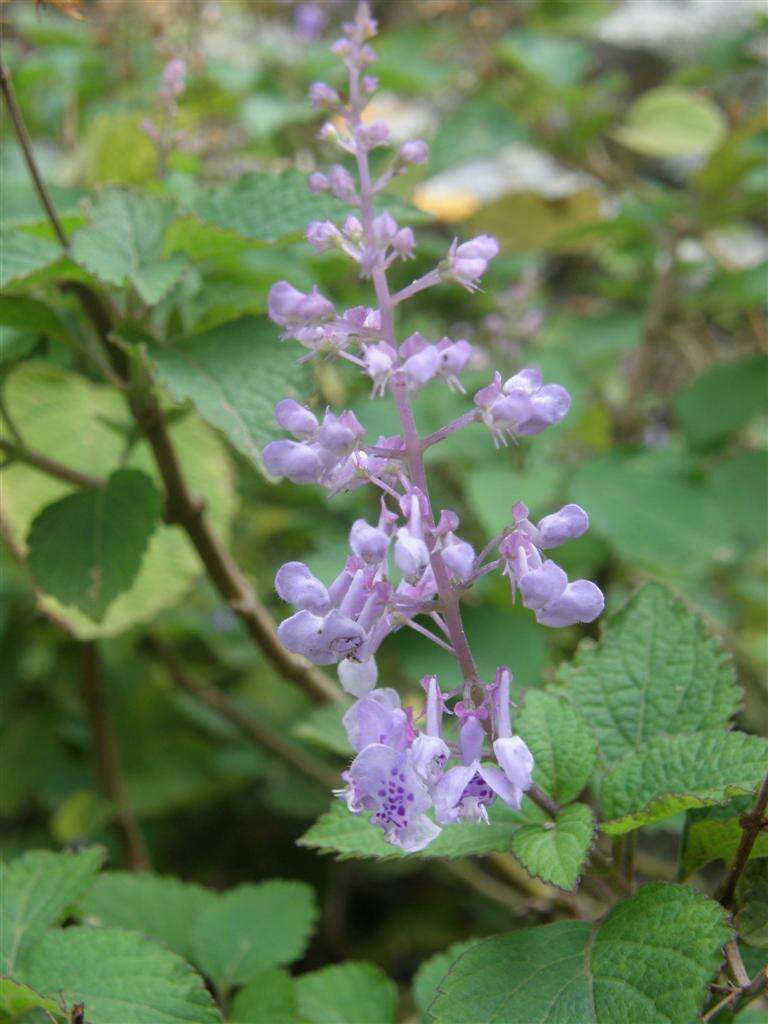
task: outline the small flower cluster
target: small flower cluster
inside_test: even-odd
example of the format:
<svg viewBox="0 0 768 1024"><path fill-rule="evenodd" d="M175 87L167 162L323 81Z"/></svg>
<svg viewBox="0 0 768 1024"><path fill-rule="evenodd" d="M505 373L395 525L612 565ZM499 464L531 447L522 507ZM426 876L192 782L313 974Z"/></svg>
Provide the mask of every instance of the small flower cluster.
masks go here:
<svg viewBox="0 0 768 1024"><path fill-rule="evenodd" d="M533 758L523 739L512 735L510 716L510 670L501 666L493 683L482 688L482 696L470 704L459 699L449 711L447 701L458 694L441 692L436 675L427 676L421 681L427 695L424 729L416 730L413 707L402 709L396 690L374 688L375 680L346 713L343 722L356 756L343 776L347 786L337 792L353 813L371 812L371 822L383 830L386 840L408 853L420 851L440 834L441 826L459 822L488 822L488 809L498 798L514 809L520 808L524 792L530 787ZM457 742L449 744L443 736L443 718L446 713L455 717L458 724ZM487 738L496 763L482 760Z"/></svg>
<svg viewBox="0 0 768 1024"><path fill-rule="evenodd" d="M321 484L332 493L370 485L379 491L379 516L375 525L359 518L349 534L350 554L337 578L327 588L302 562L289 562L276 573L278 595L297 610L278 627L285 647L321 665L337 664L342 687L358 698L343 720L357 756L344 776L347 786L340 794L354 813L367 812L389 841L410 852L424 848L444 826L456 821L488 821L488 807L498 798L517 808L530 785L533 760L524 742L512 734L509 706L510 671L500 667L493 682L481 681L462 623L460 604L463 593L485 574L500 571L542 625L558 627L593 621L603 609L603 594L590 580L572 580L544 552L583 534L588 526L587 512L572 503L533 524L522 501L513 507L511 523L479 553L459 533L459 516L452 510L433 511L424 461L425 449L475 422L486 426L496 446L537 434L560 422L570 409L570 395L560 384L544 383L538 370L527 367L505 380L497 372L463 415L425 438L418 435L411 402L415 393L437 379L463 394L461 375L473 361L473 347L464 339L429 340L417 332L398 342L393 322L398 306L415 294L447 281L475 291L499 247L489 235L451 244L439 264L398 292L390 292L387 273L394 261L411 258L415 248L414 233L387 213L374 211L374 199L395 176L427 160L427 145L421 139L403 144L374 181L367 158L371 149L388 145L387 125L365 122L362 115L377 82L366 70L377 59L369 43L377 28L364 3L333 48L349 72L347 96L321 82L311 88L312 104L333 116L319 134L354 159L356 175L341 163L309 177L312 192L329 192L353 208L341 227L330 221L313 221L306 238L317 251L338 250L355 263L361 277L372 279L377 305L339 311L316 288L305 294L282 280L269 293L268 311L287 339L296 339L306 351L302 358L344 359L372 382L372 397L391 395L397 406L402 433L366 444L364 429L351 411L321 417L291 398L277 404L276 420L292 437L267 444L263 454L267 471L297 483ZM455 656L463 681L457 690L442 693L434 675L422 680L427 694L424 729L391 689L377 687L376 653L386 636L408 627ZM453 744L441 735L444 715L455 718L458 733ZM487 739L496 763L482 759Z"/></svg>

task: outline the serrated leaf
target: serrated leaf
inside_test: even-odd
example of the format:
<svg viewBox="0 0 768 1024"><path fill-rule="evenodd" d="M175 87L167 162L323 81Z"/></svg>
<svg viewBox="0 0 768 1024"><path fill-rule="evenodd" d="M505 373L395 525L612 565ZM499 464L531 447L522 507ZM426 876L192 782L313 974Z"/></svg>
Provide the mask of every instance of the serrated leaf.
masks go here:
<svg viewBox="0 0 768 1024"><path fill-rule="evenodd" d="M591 808L583 804L573 804L561 809L553 822L525 825L518 829L512 838L511 851L531 876L538 877L544 882L569 891L575 888L592 844L596 829L595 819Z"/></svg>
<svg viewBox="0 0 768 1024"><path fill-rule="evenodd" d="M737 912L734 917L734 924L741 938L751 946L762 948L768 947L768 857L749 862L735 889Z"/></svg>
<svg viewBox="0 0 768 1024"><path fill-rule="evenodd" d="M32 1009L43 1009L55 1019L60 1020L64 1018L64 1012L57 1002L36 992L28 986L19 983L9 978L0 977L0 1020L10 1019L14 1021L24 1016Z"/></svg>
<svg viewBox="0 0 768 1024"><path fill-rule="evenodd" d="M522 812L513 812L495 805L490 812L490 824L461 823L449 825L423 850L416 854L405 854L398 848L385 841L381 830L370 824L365 815L354 815L340 802L334 803L298 841L298 845L319 849L322 853L337 853L340 858L371 857L382 859L409 857L431 858L442 857L453 858L497 852L508 852L514 834L521 825L531 821L542 820L544 816L526 800Z"/></svg>
<svg viewBox="0 0 768 1024"><path fill-rule="evenodd" d="M618 904L603 920L593 925L583 922L560 922L493 937L476 945L461 955L441 982L429 1014L437 1024L461 1024L477 1020L506 1024L612 1024L618 1021L648 1024L691 1024L696 1018L707 988L721 961L720 948L730 935L721 906L683 886L655 883L644 886L635 896Z"/></svg>
<svg viewBox="0 0 768 1024"><path fill-rule="evenodd" d="M296 990L301 1020L313 1024L394 1024L397 998L396 986L380 969L371 964L354 962L346 962L299 976L296 980Z"/></svg>
<svg viewBox="0 0 768 1024"><path fill-rule="evenodd" d="M582 716L564 699L541 690L526 691L524 705L516 717L515 728L526 742L534 756L534 781L540 785L559 803L566 803L578 796L591 776L596 760L597 744L594 734Z"/></svg>
<svg viewBox="0 0 768 1024"><path fill-rule="evenodd" d="M758 785L768 766L768 740L738 732L710 731L699 733L656 737L639 750L629 754L614 765L605 777L601 788L602 830L612 836L673 816L686 809L721 803L738 794L751 793Z"/></svg>
<svg viewBox="0 0 768 1024"><path fill-rule="evenodd" d="M85 1003L89 1024L210 1024L220 1021L220 1015L200 976L181 958L137 933L113 928L76 927L49 931L34 950L24 972L24 980L41 991L58 993L67 1005Z"/></svg>
<svg viewBox="0 0 768 1024"><path fill-rule="evenodd" d="M229 1019L234 1024L298 1024L297 999L294 980L285 970L273 969L257 973L246 986L239 991L235 997Z"/></svg>
<svg viewBox="0 0 768 1024"><path fill-rule="evenodd" d="M40 588L66 605L74 605L97 622L102 620L106 611L116 596L130 588L138 575L151 537L159 522L161 510L160 496L151 478L139 470L121 469L111 474L104 486L72 494L44 508L33 522L27 539L29 568Z"/></svg>
<svg viewBox="0 0 768 1024"><path fill-rule="evenodd" d="M302 954L313 928L317 913L314 894L310 887L300 882L271 880L257 885L242 885L216 898L197 919L193 937L195 962L215 984L220 993L226 993L232 986L248 983L256 972L292 962Z"/></svg>
<svg viewBox="0 0 768 1024"><path fill-rule="evenodd" d="M677 87L666 86L647 91L638 98L629 109L623 125L614 132L614 137L625 146L644 155L654 157L689 157L706 155L717 147L725 136L727 125L725 117L720 108L710 99L691 90Z"/></svg>
<svg viewBox="0 0 768 1024"><path fill-rule="evenodd" d="M598 643L588 640L582 641L572 662L563 666L559 678L569 689L569 696L596 733L601 754L611 763L630 751L642 747L655 735L698 731L720 725L725 726L738 705L739 693L731 664L699 618L690 613L673 594L658 584L648 584L621 610L607 620Z"/></svg>
<svg viewBox="0 0 768 1024"><path fill-rule="evenodd" d="M175 878L143 873L113 871L101 873L78 906L78 915L89 924L115 926L140 932L151 939L159 941L189 961L193 958L193 932L196 921L206 908L216 899L216 895L198 885L182 882Z"/></svg>
<svg viewBox="0 0 768 1024"><path fill-rule="evenodd" d="M739 819L743 813L751 809L755 798L746 795L732 799L728 804L690 810L687 814L681 844L678 878L683 880L696 871L713 861L718 860L730 863L735 855L743 834ZM751 857L768 857L768 832L759 834L751 853Z"/></svg>
<svg viewBox="0 0 768 1024"><path fill-rule="evenodd" d="M95 385L82 377L41 361L30 361L15 368L4 381L3 394L11 414L31 449L54 453L60 462L96 476L107 476L124 459L126 436L132 429L122 396L114 389ZM115 635L136 623L153 619L159 610L180 599L201 571L199 558L184 533L176 527L162 525L154 532L134 585L114 600L101 624L45 595L38 599L43 609L52 611L80 639ZM217 532L226 540L235 502L230 465L223 444L201 420L191 413L170 423L168 428L192 491L205 496L206 513ZM72 487L20 462L3 470L3 510L16 542L22 547L33 518L47 505L72 492ZM133 446L126 464L147 473L159 484L155 463L144 440Z"/></svg>
<svg viewBox="0 0 768 1024"><path fill-rule="evenodd" d="M4 287L14 281L23 279L53 264L62 257L63 252L59 244L48 240L39 238L17 228L4 227L0 229L0 287Z"/></svg>
<svg viewBox="0 0 768 1024"><path fill-rule="evenodd" d="M240 236L266 243L273 243L290 236L303 234L308 221L338 218L349 212L342 203L326 194L314 195L309 190L306 177L297 171L291 170L279 175L249 172L233 182L213 188L194 201L191 211L202 220L225 230L237 232Z"/></svg>
<svg viewBox="0 0 768 1024"><path fill-rule="evenodd" d="M20 964L50 927L62 920L70 909L89 887L104 858L104 850L99 847L92 847L75 854L59 854L46 851L31 851L7 865L2 865L2 901L0 907L0 968L6 974L15 974Z"/></svg>
<svg viewBox="0 0 768 1024"><path fill-rule="evenodd" d="M121 190L112 190L104 193L92 210L90 224L73 235L71 249L73 259L101 281L119 287L132 283L146 305L156 305L178 280L187 265L182 254L174 254L168 260L163 257L164 235L173 215L173 208L168 202L154 196L136 194Z"/></svg>
<svg viewBox="0 0 768 1024"><path fill-rule="evenodd" d="M431 1019L428 1014L428 1009L437 994L439 984L454 962L467 950L478 944L479 939L471 939L455 943L442 952L431 957L421 964L413 979L412 990L414 1001L420 1011L423 1024L428 1024Z"/></svg>
<svg viewBox="0 0 768 1024"><path fill-rule="evenodd" d="M200 414L212 425L223 431L236 448L258 465L261 461L261 449L268 440L284 433L275 424L274 407L279 398L297 395L303 374L290 347L279 343L273 325L264 320L245 318L201 334L182 339L171 347L154 346L151 351L156 377L176 401L191 399Z"/></svg>
<svg viewBox="0 0 768 1024"><path fill-rule="evenodd" d="M768 357L759 355L714 365L698 376L678 395L675 405L678 420L689 443L694 446L706 446L717 442L746 426L764 408L768 386Z"/></svg>

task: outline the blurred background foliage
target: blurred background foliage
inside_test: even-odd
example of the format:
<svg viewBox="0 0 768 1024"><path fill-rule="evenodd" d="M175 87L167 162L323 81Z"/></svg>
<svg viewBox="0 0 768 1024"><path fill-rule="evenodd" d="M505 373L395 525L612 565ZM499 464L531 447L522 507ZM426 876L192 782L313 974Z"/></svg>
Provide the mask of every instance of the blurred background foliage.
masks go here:
<svg viewBox="0 0 768 1024"><path fill-rule="evenodd" d="M644 579L660 579L681 593L723 639L737 662L745 696L738 724L761 733L768 720L765 533L768 477L765 444L768 344L765 310L768 257L766 66L768 27L764 6L747 0L509 0L391 0L374 6L383 26L377 69L383 88L371 115L389 120L396 141L420 135L431 140L432 162L396 183L403 203L414 203L421 226L416 261L395 271L403 285L440 259L453 237L490 230L503 246L477 297L445 286L410 302L401 330L470 338L480 354L468 388L531 363L570 388L575 402L566 423L529 443L497 452L479 427L463 432L430 451L436 501L460 510L464 534L476 545L509 521L511 504L523 498L538 516L572 499L589 509L593 529L563 553L565 569L598 580L615 610ZM99 626L67 608L68 633L40 613L25 571L4 552L0 625L3 701L0 735L0 824L5 852L98 839L121 861L99 777L81 691L96 670L108 690L124 784L157 870L219 886L278 875L306 879L320 892L323 921L306 960L310 966L352 955L374 960L400 981L426 956L458 940L508 926L510 912L437 865L332 862L294 844L328 801L328 793L258 748L178 685L179 675L215 684L262 722L332 761L344 748L335 711L317 710L263 660L171 530L164 530L142 591L124 594ZM5 53L41 166L68 227L83 223L83 199L111 185L139 186L189 205L215 200L222 228L234 189L248 190L249 172L310 170L329 162L305 90L318 77L335 83L340 71L326 49L347 12L346 4L170 0L64 0L44 7L19 0L1 6ZM338 570L352 517L373 514L373 496L361 491L329 501L318 490L266 482L251 461L189 413L172 427L186 467L265 602L281 615L271 588L276 566L299 557L327 580ZM108 471L127 442L119 397L91 387L87 370L50 324L4 300L2 373L15 414L28 408L29 442L66 462L87 448L94 471ZM301 239L297 232L271 247L198 245L194 265L151 313L152 331L196 334L251 314L260 319L256 360L281 358L276 332L263 318L268 288L280 276L305 289L314 282L342 305L370 302L370 293L336 257L318 257ZM486 577L467 601L465 619L482 669L510 664L518 690L546 685L580 638L577 630L546 631L511 601L505 581ZM391 403L369 401L363 382L345 368L324 363L303 374L299 388L317 404L351 405L371 434L395 432ZM412 634L388 639L379 659L384 683L416 696L422 672L453 673L448 659ZM189 80L175 121L181 139L163 155L140 125L156 115L162 65L177 55L189 62ZM2 215L6 224L39 223L40 210L6 119L3 124ZM4 483L4 503L18 530L68 486L13 464ZM417 417L425 434L464 410L466 399L433 385L418 398ZM647 871L674 877L663 830L645 852ZM63 393L60 370L82 374Z"/></svg>

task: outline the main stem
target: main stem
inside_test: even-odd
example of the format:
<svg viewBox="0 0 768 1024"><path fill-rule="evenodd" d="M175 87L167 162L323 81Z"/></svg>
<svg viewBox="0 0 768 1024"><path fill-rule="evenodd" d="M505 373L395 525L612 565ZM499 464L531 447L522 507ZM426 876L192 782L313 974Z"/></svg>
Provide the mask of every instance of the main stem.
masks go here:
<svg viewBox="0 0 768 1024"><path fill-rule="evenodd" d="M461 616L458 594L451 583L449 575L438 549L433 546L430 552L430 560L447 628L469 697L472 684L478 681L478 672L466 635ZM403 432L408 464L413 481L423 494L427 504L426 518L429 526L435 526L423 456L423 444L418 432L410 399L404 381L394 381L393 390ZM355 137L355 150L359 176L361 213L366 240L372 244L373 236L373 189L366 149L358 141L361 109L360 96L359 71L353 67L350 71L351 126ZM380 265L371 273L380 311L382 334L388 344L396 348L392 297L389 288L386 272Z"/></svg>

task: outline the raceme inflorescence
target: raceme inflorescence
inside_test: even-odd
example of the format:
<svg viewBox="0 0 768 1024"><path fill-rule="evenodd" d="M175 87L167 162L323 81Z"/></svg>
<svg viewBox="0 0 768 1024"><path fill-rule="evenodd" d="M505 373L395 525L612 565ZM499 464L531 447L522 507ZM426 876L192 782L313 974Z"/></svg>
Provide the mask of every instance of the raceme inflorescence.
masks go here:
<svg viewBox="0 0 768 1024"><path fill-rule="evenodd" d="M276 420L291 437L268 444L263 454L267 471L300 484L320 484L331 494L372 485L381 495L377 522L358 519L349 530L350 556L328 588L301 562L288 562L277 571L276 588L280 597L297 610L278 627L284 646L320 665L337 664L342 687L357 698L343 720L356 756L343 776L346 786L337 792L353 813L367 812L389 842L410 853L425 848L447 823L488 820L488 808L497 798L518 809L531 781L533 758L525 743L511 732L509 668L500 665L493 680L481 680L462 622L459 599L481 576L499 571L541 624L556 628L593 621L603 610L603 594L590 580L571 581L547 551L587 531L588 514L572 503L534 523L522 501L513 506L511 523L479 553L459 535L459 516L452 510L433 511L424 460L425 450L473 422L485 424L496 446L539 433L562 420L571 405L566 388L543 381L539 370L526 367L505 381L499 373L475 395L472 409L427 437L418 435L412 397L425 386L441 383L463 393L461 375L474 356L470 343L445 337L434 343L416 332L397 344L394 313L403 302L424 289L449 281L474 292L499 246L488 234L451 245L439 265L398 292L391 292L386 271L395 261L410 259L416 246L412 228L400 226L388 211L376 212L374 202L395 176L428 159L427 143L415 139L399 147L384 171L373 179L368 153L389 143L388 125L362 116L378 83L366 70L377 58L369 43L377 28L364 3L333 49L348 71L347 96L321 82L310 87L312 104L332 115L320 135L353 159L356 175L340 163L309 178L312 192L329 192L353 209L340 228L330 221L310 222L305 237L316 250L346 253L375 288L376 308L356 307L340 313L316 288L304 294L283 280L272 287L269 298L269 315L283 330L282 339L295 339L307 350L303 358L338 358L355 365L371 382L371 398L393 396L399 416L401 433L366 443L364 429L352 411L316 413L291 398L277 403ZM377 688L376 652L386 637L407 626L456 656L463 682L457 689L444 691L435 675L424 676L425 711L403 708L394 689ZM456 727L443 733L446 718Z"/></svg>

